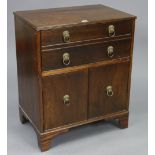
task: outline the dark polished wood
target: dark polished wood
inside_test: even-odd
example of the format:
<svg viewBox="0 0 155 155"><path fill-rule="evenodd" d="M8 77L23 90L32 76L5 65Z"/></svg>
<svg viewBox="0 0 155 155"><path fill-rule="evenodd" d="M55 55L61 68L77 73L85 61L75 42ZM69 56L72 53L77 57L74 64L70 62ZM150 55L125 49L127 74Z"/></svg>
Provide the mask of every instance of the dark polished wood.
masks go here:
<svg viewBox="0 0 155 155"><path fill-rule="evenodd" d="M125 62L123 63L117 63L119 64L101 66L97 67L93 67L89 69L89 108L88 112L89 118L105 115L111 113L113 113L124 110L127 110L127 104L128 84L129 66L129 62ZM108 97L106 87L108 86L112 86L113 95Z"/></svg>
<svg viewBox="0 0 155 155"><path fill-rule="evenodd" d="M69 129L64 129L60 131L56 131L51 133L51 132L43 134L37 133L36 131L38 141L38 145L40 148L42 152L46 151L50 148L51 140L52 139L56 136L62 134L69 131L67 130Z"/></svg>
<svg viewBox="0 0 155 155"><path fill-rule="evenodd" d="M128 117L122 117L124 118L120 118L119 121L120 128L124 129L127 128L128 128Z"/></svg>
<svg viewBox="0 0 155 155"><path fill-rule="evenodd" d="M39 86L38 72L39 74L38 65L39 61L37 58L37 47L38 49L37 40L38 34L39 32L34 31L30 26L25 24L17 17L15 17L15 22L16 42L17 63L18 75L18 81L19 99L19 103L20 105L31 119L38 129L38 130L42 131L43 130L42 123L43 119L42 112L43 108L41 103L40 84Z"/></svg>
<svg viewBox="0 0 155 155"><path fill-rule="evenodd" d="M115 64L123 62L130 61L131 57L129 56L127 57L122 58L124 59L120 58L114 59L103 61L96 62L94 63L85 64L77 66L67 67L54 70L42 71L42 77L46 77L47 76L59 74L73 72L71 71L76 71L80 69L88 69L92 67L97 67L102 65L106 65Z"/></svg>
<svg viewBox="0 0 155 155"><path fill-rule="evenodd" d="M42 52L42 70L46 70L44 71L50 70L68 67L91 63L98 62L104 60L110 60L118 58L121 58L129 56L130 52L130 48L131 38L127 38L127 39L120 40L116 40L109 42L102 42L90 44L82 45L66 48L54 50L51 50ZM63 64L63 54L67 52L70 56L70 64L66 66L66 65ZM109 46L113 46L114 50L114 55L111 57L108 56L108 52L107 50Z"/></svg>
<svg viewBox="0 0 155 155"><path fill-rule="evenodd" d="M89 25L86 23L82 23L81 21L86 19L90 23L99 23L103 21L114 21L132 19L134 20L136 17L127 13L121 11L102 5L89 5L87 6L81 6L69 7L61 8L43 9L37 10L23 11L19 11L15 12L15 15L22 19L22 20L30 25L35 29L39 31L40 30L45 30L49 29L62 27L70 25L72 26L81 25Z"/></svg>
<svg viewBox="0 0 155 155"><path fill-rule="evenodd" d="M51 145L51 141L54 137L66 132L71 128L82 125L102 120L117 120L121 128L128 128L130 90L132 63L135 21L136 17L132 15L101 5L92 5L85 6L62 8L34 10L28 11L18 11L14 13L15 17L16 48L18 76L19 104L19 115L21 123L23 124L29 121L32 125L37 135L39 148L43 151L47 151ZM69 60L67 65L63 63L64 57L63 56L66 52L65 59ZM112 26L113 35L109 35L109 26ZM64 31L67 31L68 40L64 40ZM108 50L109 46L112 51L112 55L108 55Z"/></svg>
<svg viewBox="0 0 155 155"><path fill-rule="evenodd" d="M88 70L79 70L81 71L72 72L65 74L51 76L45 77L43 79L43 94L44 114L44 130L50 129L70 124L77 122L83 121L87 119L87 106L88 86ZM65 95L69 95L70 100L68 104L65 104L63 98Z"/></svg>
<svg viewBox="0 0 155 155"><path fill-rule="evenodd" d="M72 42L88 40L100 38L109 38L108 27L110 25L114 25L115 27L116 34L115 35L113 38L123 35L131 35L132 29L132 21L130 20L124 20L126 21L116 22L100 23L87 25L73 26L75 27L69 26L55 29L51 30L42 31L41 34L41 38L42 46L46 46L58 44L66 44L63 40L63 31L69 31L70 37L70 41L68 42Z"/></svg>

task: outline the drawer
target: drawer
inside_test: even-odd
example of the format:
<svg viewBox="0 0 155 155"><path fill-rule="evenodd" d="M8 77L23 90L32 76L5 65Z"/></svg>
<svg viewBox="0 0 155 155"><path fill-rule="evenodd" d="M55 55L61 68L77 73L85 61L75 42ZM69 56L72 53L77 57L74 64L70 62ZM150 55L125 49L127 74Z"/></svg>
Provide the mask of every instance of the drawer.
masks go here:
<svg viewBox="0 0 155 155"><path fill-rule="evenodd" d="M119 40L115 41L95 43L93 44L88 44L86 45L73 47L60 49L56 50L46 51L42 52L42 70L46 71L48 70L57 69L61 68L75 66L90 63L92 63L103 60L108 60L115 59L123 57L129 56L130 51L130 47L131 39L129 38L127 39Z"/></svg>
<svg viewBox="0 0 155 155"><path fill-rule="evenodd" d="M122 62L124 63L120 63L102 66L96 67L89 69L89 107L88 111L89 118L91 118L110 114L128 109L128 87L129 67L129 62Z"/></svg>
<svg viewBox="0 0 155 155"><path fill-rule="evenodd" d="M87 119L87 106L88 86L88 71L86 70L79 70L74 72L66 73L60 75L56 75L45 77L43 79L43 94L44 114L44 128L45 130L71 124L77 122L83 121Z"/></svg>
<svg viewBox="0 0 155 155"><path fill-rule="evenodd" d="M124 21L103 23L90 24L86 25L86 24L78 26L70 27L57 28L50 30L41 31L41 45L43 46L47 46L57 44L67 44L73 42L88 40L100 38L114 38L123 35L130 35L132 31L132 20L128 20Z"/></svg>

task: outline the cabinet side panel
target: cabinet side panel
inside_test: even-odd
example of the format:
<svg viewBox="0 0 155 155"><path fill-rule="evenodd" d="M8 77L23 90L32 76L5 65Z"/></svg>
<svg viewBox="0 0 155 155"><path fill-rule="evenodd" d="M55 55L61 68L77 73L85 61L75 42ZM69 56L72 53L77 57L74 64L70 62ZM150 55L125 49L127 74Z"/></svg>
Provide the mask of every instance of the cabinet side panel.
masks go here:
<svg viewBox="0 0 155 155"><path fill-rule="evenodd" d="M42 123L43 119L42 110L41 88L39 74L39 68L40 62L38 58L38 47L41 45L38 45L39 41L38 40L40 36L40 32L38 32L34 30L28 25L22 22L19 18L15 17L15 23L16 43L16 50L17 60L18 80L19 101L20 108L21 107L22 108L29 118L34 126L40 131L42 131Z"/></svg>
<svg viewBox="0 0 155 155"><path fill-rule="evenodd" d="M131 82L132 70L133 57L133 53L134 41L135 25L135 20L133 20L132 23L132 37L130 47L130 63L129 74L128 87L128 109L129 109L130 95Z"/></svg>

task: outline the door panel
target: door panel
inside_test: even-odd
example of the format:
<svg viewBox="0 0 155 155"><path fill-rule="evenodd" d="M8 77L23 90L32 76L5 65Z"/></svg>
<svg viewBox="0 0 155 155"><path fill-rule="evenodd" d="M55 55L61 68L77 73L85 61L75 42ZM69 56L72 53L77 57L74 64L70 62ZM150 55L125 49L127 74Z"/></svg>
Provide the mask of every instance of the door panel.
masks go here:
<svg viewBox="0 0 155 155"><path fill-rule="evenodd" d="M59 75L55 75L43 78L43 90L44 110L44 128L45 130L50 129L77 122L86 120L87 118L87 111L88 81L88 70L79 70L81 71L72 72Z"/></svg>
<svg viewBox="0 0 155 155"><path fill-rule="evenodd" d="M90 119L91 118L105 115L117 112L124 110L128 108L128 82L129 66L129 62L124 62L122 63L114 64L96 67L91 68L89 71L89 110L88 108L89 114L88 113Z"/></svg>

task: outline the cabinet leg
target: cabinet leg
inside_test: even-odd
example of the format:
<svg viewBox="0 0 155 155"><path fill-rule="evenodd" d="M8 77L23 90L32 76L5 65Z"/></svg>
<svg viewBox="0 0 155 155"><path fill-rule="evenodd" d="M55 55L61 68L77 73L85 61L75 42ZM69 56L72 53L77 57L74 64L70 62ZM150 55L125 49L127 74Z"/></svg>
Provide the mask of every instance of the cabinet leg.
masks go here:
<svg viewBox="0 0 155 155"><path fill-rule="evenodd" d="M39 134L40 133L37 133L38 145L40 149L42 152L47 151L50 149L51 140L56 136L66 132L69 130L67 129L63 129L65 130L59 131L51 132Z"/></svg>
<svg viewBox="0 0 155 155"><path fill-rule="evenodd" d="M123 117L125 118L120 118L119 120L119 124L120 128L125 129L123 128L128 128L128 117Z"/></svg>
<svg viewBox="0 0 155 155"><path fill-rule="evenodd" d="M40 136L38 135L37 137L38 141L38 145L40 149L42 152L47 151L49 150L50 146L51 138L49 139L44 138L44 136Z"/></svg>
<svg viewBox="0 0 155 155"><path fill-rule="evenodd" d="M28 122L28 120L25 116L23 112L20 108L19 106L19 115L20 121L23 125L24 124Z"/></svg>

